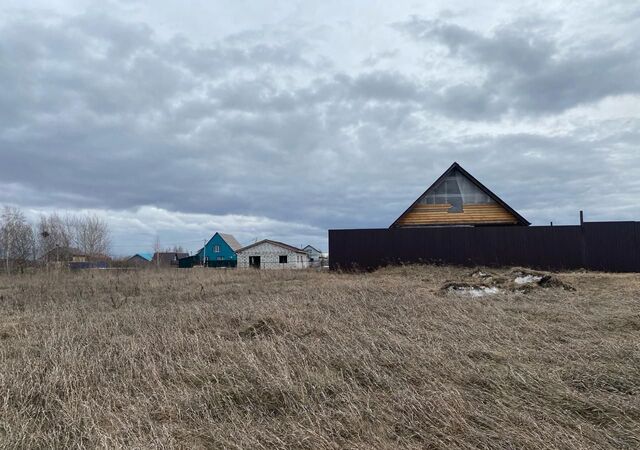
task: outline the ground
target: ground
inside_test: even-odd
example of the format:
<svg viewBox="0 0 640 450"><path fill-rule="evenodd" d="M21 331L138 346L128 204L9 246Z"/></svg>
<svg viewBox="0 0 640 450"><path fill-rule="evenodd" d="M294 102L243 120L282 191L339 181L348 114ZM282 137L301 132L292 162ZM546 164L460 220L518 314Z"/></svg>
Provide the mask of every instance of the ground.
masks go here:
<svg viewBox="0 0 640 450"><path fill-rule="evenodd" d="M124 272L44 273L0 278L0 447L26 447L56 447L309 448L637 448L640 444L640 278L639 274L559 273L538 284L536 274L499 270L415 266L384 269L373 273L353 274L306 271L241 271L206 269Z"/></svg>

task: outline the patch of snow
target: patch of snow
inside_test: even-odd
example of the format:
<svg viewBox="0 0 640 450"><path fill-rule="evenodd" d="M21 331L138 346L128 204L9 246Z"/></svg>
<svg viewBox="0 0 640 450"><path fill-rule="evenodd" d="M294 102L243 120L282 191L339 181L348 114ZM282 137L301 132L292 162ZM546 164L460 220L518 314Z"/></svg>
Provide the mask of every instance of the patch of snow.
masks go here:
<svg viewBox="0 0 640 450"><path fill-rule="evenodd" d="M453 289L449 289L455 292L461 294L465 294L475 298L482 297L489 295L493 295L498 293L501 291L496 287L481 286L483 287L461 287Z"/></svg>
<svg viewBox="0 0 640 450"><path fill-rule="evenodd" d="M530 275L522 275L524 276L519 276L515 278L514 282L519 285L535 283L539 282L543 278L542 276Z"/></svg>

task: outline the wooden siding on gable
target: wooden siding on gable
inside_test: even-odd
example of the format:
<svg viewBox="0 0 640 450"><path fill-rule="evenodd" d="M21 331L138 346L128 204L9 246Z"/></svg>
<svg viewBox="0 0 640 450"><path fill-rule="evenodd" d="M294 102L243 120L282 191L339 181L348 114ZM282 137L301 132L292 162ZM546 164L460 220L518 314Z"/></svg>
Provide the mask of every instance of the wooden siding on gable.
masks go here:
<svg viewBox="0 0 640 450"><path fill-rule="evenodd" d="M435 225L449 226L462 225L515 225L526 226L531 225L528 221L465 170L456 161L397 219L391 224L390 228L401 227L415 227Z"/></svg>
<svg viewBox="0 0 640 450"><path fill-rule="evenodd" d="M518 219L499 204L464 204L462 212L448 212L452 205L446 204L416 204L398 220L397 226L445 225L502 224L518 224Z"/></svg>

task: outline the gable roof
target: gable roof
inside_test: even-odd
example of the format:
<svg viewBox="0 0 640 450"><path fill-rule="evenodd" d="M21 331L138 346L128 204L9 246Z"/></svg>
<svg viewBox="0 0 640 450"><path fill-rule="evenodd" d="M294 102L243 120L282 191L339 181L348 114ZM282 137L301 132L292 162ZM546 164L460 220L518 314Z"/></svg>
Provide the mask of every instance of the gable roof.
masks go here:
<svg viewBox="0 0 640 450"><path fill-rule="evenodd" d="M215 237L218 234L226 244L235 252L243 246L239 243L233 235L225 233L216 232L207 242L205 246L209 244ZM197 251L197 253L200 253L204 247Z"/></svg>
<svg viewBox="0 0 640 450"><path fill-rule="evenodd" d="M144 252L140 252L142 253L137 253L130 257L129 259L131 259L137 256L138 256L148 261L151 261L153 257L153 255L152 253Z"/></svg>
<svg viewBox="0 0 640 450"><path fill-rule="evenodd" d="M290 251L303 254L308 254L306 252L296 247L278 241L268 240L270 239L265 239L258 242L248 245L237 250L237 252L241 252L265 243L269 243L286 249Z"/></svg>
<svg viewBox="0 0 640 450"><path fill-rule="evenodd" d="M478 188L486 194L493 200L514 216L520 226L521 225L527 226L531 223L518 213L489 189L474 177L455 161L451 166L418 197L393 223L390 227L391 228L398 226L398 222L410 211L412 210L425 195L435 187L439 185L442 181L456 171L458 171L470 181Z"/></svg>
<svg viewBox="0 0 640 450"><path fill-rule="evenodd" d="M229 245L234 252L241 248L242 248L242 246L236 239L233 235L225 233L216 233L219 234L224 241Z"/></svg>
<svg viewBox="0 0 640 450"><path fill-rule="evenodd" d="M303 250L305 250L310 249L318 253L322 253L322 252L311 245L308 245L303 248Z"/></svg>

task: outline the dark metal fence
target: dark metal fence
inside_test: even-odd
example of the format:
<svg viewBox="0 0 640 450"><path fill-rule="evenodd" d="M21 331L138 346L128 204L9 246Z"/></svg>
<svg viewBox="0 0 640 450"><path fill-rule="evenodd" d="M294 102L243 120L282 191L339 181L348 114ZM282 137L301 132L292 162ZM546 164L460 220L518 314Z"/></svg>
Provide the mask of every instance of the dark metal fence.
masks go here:
<svg viewBox="0 0 640 450"><path fill-rule="evenodd" d="M98 269L104 269L108 268L108 263L105 261L90 261L92 262L86 261L88 262L69 262L68 265L70 270Z"/></svg>
<svg viewBox="0 0 640 450"><path fill-rule="evenodd" d="M221 261L215 260L210 260L206 262L207 267L216 268L224 267L225 268L235 268L237 265L237 260L225 260Z"/></svg>
<svg viewBox="0 0 640 450"><path fill-rule="evenodd" d="M212 268L235 268L237 264L237 260L207 260L205 266ZM192 256L179 259L179 268L191 268L195 266L203 265L198 255L194 255Z"/></svg>
<svg viewBox="0 0 640 450"><path fill-rule="evenodd" d="M640 272L640 222L587 222L576 226L550 226L514 227L504 226L476 227L441 227L338 230L329 230L329 252L331 269L351 270L355 269L368 270L391 264L428 263L474 266L520 266L552 270L584 269L618 272Z"/></svg>

